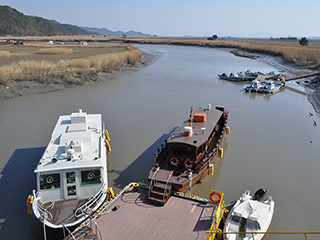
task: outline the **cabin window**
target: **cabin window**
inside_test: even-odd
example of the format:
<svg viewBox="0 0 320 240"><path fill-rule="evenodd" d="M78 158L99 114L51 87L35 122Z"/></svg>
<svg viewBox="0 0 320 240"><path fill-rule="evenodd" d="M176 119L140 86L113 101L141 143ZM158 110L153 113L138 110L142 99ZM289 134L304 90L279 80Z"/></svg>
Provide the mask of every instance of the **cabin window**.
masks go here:
<svg viewBox="0 0 320 240"><path fill-rule="evenodd" d="M66 174L67 182L68 184L72 184L76 182L75 173L76 172L67 172Z"/></svg>
<svg viewBox="0 0 320 240"><path fill-rule="evenodd" d="M197 156L198 156L205 151L206 143L202 144L198 149L198 151Z"/></svg>
<svg viewBox="0 0 320 240"><path fill-rule="evenodd" d="M231 220L237 223L240 223L241 218L238 216L232 216Z"/></svg>
<svg viewBox="0 0 320 240"><path fill-rule="evenodd" d="M192 158L193 156L193 148L191 147L173 147L172 149L171 147L171 152L172 156L182 157L187 158Z"/></svg>
<svg viewBox="0 0 320 240"><path fill-rule="evenodd" d="M39 178L40 185L40 189L51 189L60 188L60 174L58 173L54 173L56 174L41 174Z"/></svg>
<svg viewBox="0 0 320 240"><path fill-rule="evenodd" d="M247 228L250 229L255 230L259 230L260 228L259 223L256 221L249 220L248 222L247 220Z"/></svg>
<svg viewBox="0 0 320 240"><path fill-rule="evenodd" d="M82 171L81 173L82 185L95 184L101 183L101 174L99 169L94 169L96 170L90 170Z"/></svg>

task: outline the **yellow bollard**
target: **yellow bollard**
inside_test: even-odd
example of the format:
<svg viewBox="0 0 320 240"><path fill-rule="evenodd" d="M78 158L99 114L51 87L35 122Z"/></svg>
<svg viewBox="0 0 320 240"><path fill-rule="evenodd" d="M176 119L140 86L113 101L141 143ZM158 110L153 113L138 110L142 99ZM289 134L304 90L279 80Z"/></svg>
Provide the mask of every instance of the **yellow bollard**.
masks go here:
<svg viewBox="0 0 320 240"><path fill-rule="evenodd" d="M112 187L108 188L107 192L109 195L109 200L113 199L115 197Z"/></svg>
<svg viewBox="0 0 320 240"><path fill-rule="evenodd" d="M134 184L133 182L133 191L137 192L139 188L139 183L135 182Z"/></svg>

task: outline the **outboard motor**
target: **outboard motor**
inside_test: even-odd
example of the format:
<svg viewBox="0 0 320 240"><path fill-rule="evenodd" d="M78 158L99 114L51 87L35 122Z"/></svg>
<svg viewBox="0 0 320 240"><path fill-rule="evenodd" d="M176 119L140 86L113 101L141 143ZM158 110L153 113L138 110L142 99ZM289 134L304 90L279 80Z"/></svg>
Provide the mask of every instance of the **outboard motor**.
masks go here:
<svg viewBox="0 0 320 240"><path fill-rule="evenodd" d="M255 200L259 201L264 197L267 192L267 190L260 188L262 189L257 190L254 195L253 200Z"/></svg>

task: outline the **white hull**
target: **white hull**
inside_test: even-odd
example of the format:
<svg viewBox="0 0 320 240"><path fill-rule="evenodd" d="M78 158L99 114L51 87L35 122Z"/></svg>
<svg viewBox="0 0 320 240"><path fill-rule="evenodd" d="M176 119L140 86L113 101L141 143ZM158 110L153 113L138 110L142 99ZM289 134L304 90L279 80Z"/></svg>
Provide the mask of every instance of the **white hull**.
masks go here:
<svg viewBox="0 0 320 240"><path fill-rule="evenodd" d="M109 133L105 133L101 114L87 114L80 111L69 115L60 116L52 134L51 139L35 171L37 178L37 190L33 191L32 211L37 218L48 227L55 228L59 228L75 226L79 224L96 212L106 200L108 195L107 191L108 187L107 168L107 147L110 147L109 142L105 139L109 138Z"/></svg>
<svg viewBox="0 0 320 240"><path fill-rule="evenodd" d="M263 238L264 234L258 234L258 232L267 232L269 227L270 226L274 211L274 202L271 197L265 201L258 201L253 199L248 189L237 201L227 217L224 228L225 236L225 240L258 240ZM253 233L254 239L252 236L252 232Z"/></svg>

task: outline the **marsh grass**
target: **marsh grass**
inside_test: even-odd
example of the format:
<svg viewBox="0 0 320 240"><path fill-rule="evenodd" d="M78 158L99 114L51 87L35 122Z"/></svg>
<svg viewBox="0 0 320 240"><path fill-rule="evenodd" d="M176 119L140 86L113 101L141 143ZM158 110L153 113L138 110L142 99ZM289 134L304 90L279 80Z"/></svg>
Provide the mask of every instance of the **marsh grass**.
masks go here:
<svg viewBox="0 0 320 240"><path fill-rule="evenodd" d="M251 39L229 40L209 40L202 38L160 38L145 38L127 39L126 41L130 43L155 44L161 44L195 46L211 47L226 48L237 48L248 51L269 54L282 57L285 61L289 62L294 63L300 66L311 66L316 68L320 68L320 48L319 41L312 41L310 46L299 46L298 40L289 42L289 41L261 39Z"/></svg>
<svg viewBox="0 0 320 240"><path fill-rule="evenodd" d="M72 54L73 52L72 48L40 48L39 51L40 54Z"/></svg>
<svg viewBox="0 0 320 240"><path fill-rule="evenodd" d="M0 51L0 58L9 58L10 56L10 52L8 51Z"/></svg>
<svg viewBox="0 0 320 240"><path fill-rule="evenodd" d="M0 66L0 83L5 84L6 81L15 80L25 80L42 81L55 78L68 80L69 81L76 81L84 76L84 75L89 76L88 72L92 72L95 77L97 77L97 72L110 72L114 70L118 70L123 66L127 64L134 65L138 63L142 58L142 54L140 50L129 45L122 48L122 51L102 54L96 54L91 56L85 57L66 59L62 59L58 61L42 60L23 60L6 65Z"/></svg>

